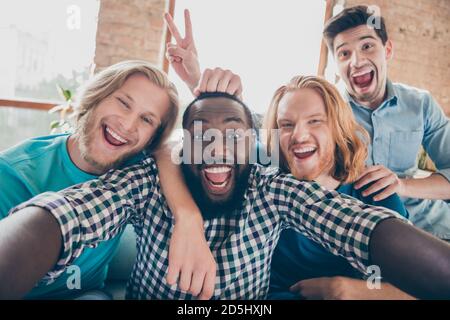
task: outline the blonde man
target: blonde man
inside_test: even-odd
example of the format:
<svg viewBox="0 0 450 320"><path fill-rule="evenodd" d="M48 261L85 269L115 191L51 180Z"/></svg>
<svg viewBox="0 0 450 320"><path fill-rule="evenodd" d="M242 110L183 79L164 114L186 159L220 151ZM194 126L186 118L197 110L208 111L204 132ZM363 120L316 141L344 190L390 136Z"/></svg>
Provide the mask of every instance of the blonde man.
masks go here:
<svg viewBox="0 0 450 320"><path fill-rule="evenodd" d="M275 93L263 124L269 134L266 143L271 150L275 148L274 140L279 138L280 154L280 166L284 172L293 174L297 179L315 181L327 189L334 190L351 196L371 205L387 207L407 217L407 213L399 197L395 194L382 201L375 201L370 197L364 197L360 190L356 190L353 184L364 169L367 152L366 141L368 136L366 131L355 121L351 108L347 105L335 87L324 79L313 76L296 76L288 84L281 86ZM286 299L302 297L316 299L393 299L410 298L407 294L388 284L382 284L381 290L369 290L365 281L353 278L359 276L344 259L333 255L319 245L292 229L288 229L283 232L273 258L271 280L270 298L281 298Z"/></svg>
<svg viewBox="0 0 450 320"><path fill-rule="evenodd" d="M38 194L48 191L58 191L72 185L94 179L112 169L123 167L127 164L139 162L144 153L151 153L166 140L175 124L178 112L178 97L177 90L164 73L146 61L125 61L106 68L94 76L85 87L79 97L75 129L72 134L61 134L30 139L0 153L0 218L5 218L10 209ZM169 282L174 283L180 273L184 279L193 277L202 278L208 272L215 273L215 264L204 238L201 217L190 213L196 210L184 211L183 204L174 200L172 210L177 220L171 244L171 263L169 267ZM27 297L36 299L45 298L73 298L90 290L102 288L107 272L107 267L118 245L120 238L119 234L93 248L88 248L72 263L79 268L81 279L81 287L69 291L67 284L71 273L65 273L58 277L37 284ZM191 282L184 281L182 289L189 290Z"/></svg>

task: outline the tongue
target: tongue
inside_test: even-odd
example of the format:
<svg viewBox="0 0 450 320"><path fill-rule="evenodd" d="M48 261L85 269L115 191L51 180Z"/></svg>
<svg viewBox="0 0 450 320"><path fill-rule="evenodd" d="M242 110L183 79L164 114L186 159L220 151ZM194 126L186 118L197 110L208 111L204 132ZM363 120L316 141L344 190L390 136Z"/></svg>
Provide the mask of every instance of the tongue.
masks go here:
<svg viewBox="0 0 450 320"><path fill-rule="evenodd" d="M105 139L111 144L115 146L120 146L125 144L118 140L108 133L106 129L104 129L104 131Z"/></svg>
<svg viewBox="0 0 450 320"><path fill-rule="evenodd" d="M205 172L207 179L214 183L219 184L223 183L229 177L229 173L225 172L226 173L209 173Z"/></svg>
<svg viewBox="0 0 450 320"><path fill-rule="evenodd" d="M312 155L315 151L309 151L311 152L297 153L295 155L296 157L302 159L306 158Z"/></svg>
<svg viewBox="0 0 450 320"><path fill-rule="evenodd" d="M367 86L370 82L372 78L372 72L365 74L360 76L354 77L354 81L357 85L362 86Z"/></svg>

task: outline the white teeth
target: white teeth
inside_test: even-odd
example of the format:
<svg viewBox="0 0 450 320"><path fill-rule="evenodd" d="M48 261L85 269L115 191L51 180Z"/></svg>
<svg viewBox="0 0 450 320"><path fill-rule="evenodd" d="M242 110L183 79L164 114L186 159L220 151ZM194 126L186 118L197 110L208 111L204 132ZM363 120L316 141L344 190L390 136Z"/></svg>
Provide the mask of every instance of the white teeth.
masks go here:
<svg viewBox="0 0 450 320"><path fill-rule="evenodd" d="M231 168L229 167L224 166L222 167L212 167L204 169L207 173L213 173L211 174L218 173L226 173L231 171Z"/></svg>
<svg viewBox="0 0 450 320"><path fill-rule="evenodd" d="M302 147L304 148L300 148L294 149L294 153L303 153L315 151L317 149L314 147Z"/></svg>
<svg viewBox="0 0 450 320"><path fill-rule="evenodd" d="M227 182L227 181L224 182L220 184L217 184L210 182L214 187L218 187L221 188L226 186Z"/></svg>
<svg viewBox="0 0 450 320"><path fill-rule="evenodd" d="M106 131L116 139L121 142L123 143L127 143L128 141L120 136L111 129L108 127L106 127Z"/></svg>
<svg viewBox="0 0 450 320"><path fill-rule="evenodd" d="M359 72L352 75L352 77L356 77L361 76L368 74L372 72L372 70L365 70L360 72Z"/></svg>

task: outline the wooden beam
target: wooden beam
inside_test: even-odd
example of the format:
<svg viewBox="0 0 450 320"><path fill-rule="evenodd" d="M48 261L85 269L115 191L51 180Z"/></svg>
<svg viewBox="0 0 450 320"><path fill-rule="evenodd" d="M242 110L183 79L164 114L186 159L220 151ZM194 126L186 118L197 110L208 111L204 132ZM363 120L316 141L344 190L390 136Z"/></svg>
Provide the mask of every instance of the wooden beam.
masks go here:
<svg viewBox="0 0 450 320"><path fill-rule="evenodd" d="M166 35L164 45L163 69L168 75L169 67L169 62L167 59L165 54L166 48L167 43L170 43L171 39L171 34L166 24ZM169 5L168 12L173 18L174 16L175 4L175 0L169 0Z"/></svg>
<svg viewBox="0 0 450 320"><path fill-rule="evenodd" d="M321 44L320 55L318 70L317 74L320 76L324 76L326 67L327 67L328 55L328 49L325 40L322 38ZM326 2L326 6L324 18L324 26L328 20L333 17L333 9L335 4L335 0L325 0Z"/></svg>
<svg viewBox="0 0 450 320"><path fill-rule="evenodd" d="M0 107L9 107L22 108L29 109L42 110L46 111L61 103L35 100L28 100L6 99L0 99Z"/></svg>

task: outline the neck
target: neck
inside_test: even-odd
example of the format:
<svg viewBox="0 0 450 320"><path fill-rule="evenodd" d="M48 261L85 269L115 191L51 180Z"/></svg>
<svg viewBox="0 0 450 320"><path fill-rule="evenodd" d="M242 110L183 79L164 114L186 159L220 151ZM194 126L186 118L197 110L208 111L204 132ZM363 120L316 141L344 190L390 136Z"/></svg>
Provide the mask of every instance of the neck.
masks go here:
<svg viewBox="0 0 450 320"><path fill-rule="evenodd" d="M84 158L81 151L79 139L79 134L78 136L76 133L68 137L67 150L70 158L76 167L85 172L94 175L100 175L105 172L101 172L87 161Z"/></svg>
<svg viewBox="0 0 450 320"><path fill-rule="evenodd" d="M377 109L386 99L387 97L387 79L385 79L382 88L383 88L376 97L369 101L360 101L354 97L352 97L357 103L365 107L369 108L373 110Z"/></svg>
<svg viewBox="0 0 450 320"><path fill-rule="evenodd" d="M314 180L326 189L330 190L334 190L338 188L340 184L340 181L337 180L332 177L333 176L327 175L322 175L318 177Z"/></svg>

